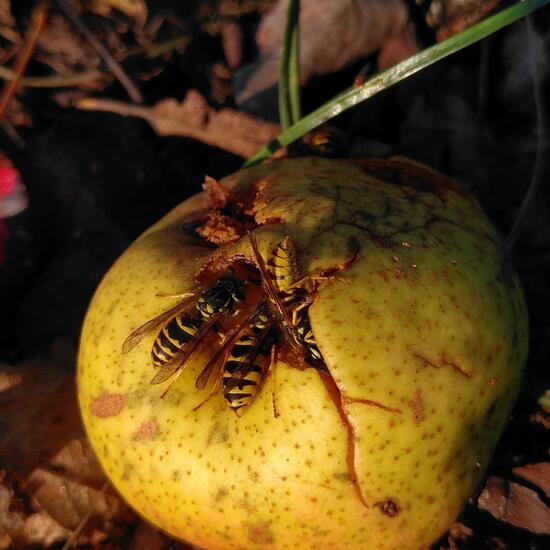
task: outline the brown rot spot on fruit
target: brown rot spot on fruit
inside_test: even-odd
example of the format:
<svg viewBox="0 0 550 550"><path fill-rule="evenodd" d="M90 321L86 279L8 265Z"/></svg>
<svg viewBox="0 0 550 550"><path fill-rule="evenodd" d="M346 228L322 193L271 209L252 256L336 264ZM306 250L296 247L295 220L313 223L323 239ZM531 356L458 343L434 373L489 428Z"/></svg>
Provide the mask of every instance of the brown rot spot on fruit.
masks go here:
<svg viewBox="0 0 550 550"><path fill-rule="evenodd" d="M272 531L268 522L253 522L245 525L245 529L248 539L252 542L256 544L264 544L262 545L272 544L274 541L274 537Z"/></svg>
<svg viewBox="0 0 550 550"><path fill-rule="evenodd" d="M425 419L425 415L423 398L421 389L417 388L414 392L411 399L409 403L413 411L414 421L417 426Z"/></svg>
<svg viewBox="0 0 550 550"><path fill-rule="evenodd" d="M213 496L213 500L218 503L224 500L228 495L228 491L227 487L223 486L220 486L215 492Z"/></svg>
<svg viewBox="0 0 550 550"><path fill-rule="evenodd" d="M398 505L393 499L388 499L380 503L376 503L382 513L387 516L393 518L400 514L400 509Z"/></svg>
<svg viewBox="0 0 550 550"><path fill-rule="evenodd" d="M158 427L154 419L150 419L145 421L141 422L136 432L134 433L133 438L136 441L146 441L155 439L158 431Z"/></svg>
<svg viewBox="0 0 550 550"><path fill-rule="evenodd" d="M120 413L124 406L126 400L126 396L122 394L112 393L106 393L96 398L91 402L90 407L91 414L99 418L106 418L116 416Z"/></svg>
<svg viewBox="0 0 550 550"><path fill-rule="evenodd" d="M215 422L209 432L206 442L206 446L224 444L228 442L230 437L229 432L227 425L223 424L223 425L218 422Z"/></svg>

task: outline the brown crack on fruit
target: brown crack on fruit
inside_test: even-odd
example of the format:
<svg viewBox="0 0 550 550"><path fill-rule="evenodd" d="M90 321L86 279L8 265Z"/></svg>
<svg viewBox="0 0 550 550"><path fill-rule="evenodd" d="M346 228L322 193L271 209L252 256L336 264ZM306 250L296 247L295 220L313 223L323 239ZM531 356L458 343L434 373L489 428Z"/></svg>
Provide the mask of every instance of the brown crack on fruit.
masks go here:
<svg viewBox="0 0 550 550"><path fill-rule="evenodd" d="M124 394L112 393L106 393L92 400L90 407L90 411L92 415L101 418L106 418L116 416L122 411L126 401L126 397Z"/></svg>
<svg viewBox="0 0 550 550"><path fill-rule="evenodd" d="M320 377L327 391L327 394L334 404L347 433L347 454L346 458L349 480L352 484L358 499L365 507L369 508L361 489L358 478L355 465L355 446L357 439L354 428L350 421L347 413L343 405L341 392L332 377L320 375Z"/></svg>
<svg viewBox="0 0 550 550"><path fill-rule="evenodd" d="M358 403L381 409L395 414L402 414L401 410L397 408L390 407L376 401L364 398L354 398L346 396L342 394L341 400L343 404L347 405L350 404L354 404Z"/></svg>
<svg viewBox="0 0 550 550"><path fill-rule="evenodd" d="M344 405L353 404L364 404L378 408L394 414L402 414L399 409L392 408L371 400L344 396L334 380L331 376L319 374L320 378L325 386L328 395L335 406L341 421L345 428L347 435L347 449L346 462L348 470L347 476L347 480L352 483L358 499L366 508L370 508L362 491L356 469L355 454L355 448L358 440L357 435Z"/></svg>
<svg viewBox="0 0 550 550"><path fill-rule="evenodd" d="M447 355L442 352L436 360L432 360L417 352L415 352L411 355L417 359L418 359L422 362L424 367L428 366L437 369L445 367L451 367L454 371L467 378L470 378L474 376L474 373L464 369L455 361L446 356Z"/></svg>
<svg viewBox="0 0 550 550"><path fill-rule="evenodd" d="M149 419L141 422L133 436L133 441L150 441L155 439L157 435L158 431L158 425L154 419Z"/></svg>

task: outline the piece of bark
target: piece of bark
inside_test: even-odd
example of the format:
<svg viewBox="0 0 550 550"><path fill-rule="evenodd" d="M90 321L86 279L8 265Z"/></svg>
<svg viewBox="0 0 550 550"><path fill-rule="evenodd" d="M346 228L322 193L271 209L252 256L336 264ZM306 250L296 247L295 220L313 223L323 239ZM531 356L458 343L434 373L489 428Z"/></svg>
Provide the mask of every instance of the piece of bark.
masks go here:
<svg viewBox="0 0 550 550"><path fill-rule="evenodd" d="M111 112L124 116L132 116L145 119L159 136L179 136L188 137L225 150L245 158L250 156L278 135L281 127L277 124L263 121L241 112L226 108L216 111L208 105L203 96L195 90L190 90L182 103L173 98L167 98L150 107L139 106L117 101L88 98L78 101L76 105L79 109Z"/></svg>
<svg viewBox="0 0 550 550"><path fill-rule="evenodd" d="M516 483L510 482L498 477L490 477L478 500L479 508L488 512L497 519L509 524L537 534L550 534L550 508L545 505L535 491Z"/></svg>

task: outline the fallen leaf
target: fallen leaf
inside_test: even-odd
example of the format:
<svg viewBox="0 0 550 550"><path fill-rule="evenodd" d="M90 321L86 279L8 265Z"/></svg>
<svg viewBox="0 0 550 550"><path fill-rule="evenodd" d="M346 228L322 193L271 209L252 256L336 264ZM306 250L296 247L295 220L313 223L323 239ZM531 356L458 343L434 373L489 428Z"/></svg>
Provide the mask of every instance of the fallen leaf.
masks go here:
<svg viewBox="0 0 550 550"><path fill-rule="evenodd" d="M65 540L69 535L68 531L62 527L44 512L28 513L21 499L16 496L10 482L3 472L0 482L0 549L37 545L46 548L57 542Z"/></svg>
<svg viewBox="0 0 550 550"><path fill-rule="evenodd" d="M513 473L538 487L545 493L546 497L550 499L550 462L542 462L544 463L531 464L514 468Z"/></svg>
<svg viewBox="0 0 550 550"><path fill-rule="evenodd" d="M150 124L159 136L180 136L189 137L246 158L250 156L266 143L270 141L278 135L280 128L278 124L263 121L241 112L226 108L217 111L210 107L202 95L195 90L190 90L182 103L173 98L167 98L150 107L141 106L117 101L88 98L79 101L76 105L80 109L112 112L125 116L132 116L144 119Z"/></svg>
<svg viewBox="0 0 550 550"><path fill-rule="evenodd" d="M136 517L118 496L113 493L84 435L75 395L74 366L74 347L59 341L54 348L51 359L31 361L16 367L0 365L0 416L1 420L0 453L6 473L0 480L0 548L31 546L47 547L71 538L78 544L98 544L109 537L110 531L136 522Z"/></svg>
<svg viewBox="0 0 550 550"><path fill-rule="evenodd" d="M542 425L545 429L550 429L550 413L544 409L535 413L530 416L530 422Z"/></svg>
<svg viewBox="0 0 550 550"><path fill-rule="evenodd" d="M302 0L300 14L300 80L303 85L314 75L324 75L341 69L350 63L381 49L386 40L400 36L405 32L409 18L406 3L401 0L341 0L337 2L330 0ZM238 104L243 102L275 85L278 80L281 55L281 40L285 23L288 4L288 0L280 0L272 11L263 18L256 37L261 56L259 61L253 67L246 70L248 77L243 88L237 91L236 98Z"/></svg>
<svg viewBox="0 0 550 550"><path fill-rule="evenodd" d="M48 19L48 24L44 29L38 39L38 45L40 49L40 60L53 68L57 74L68 74L75 71L76 67L81 68L94 69L100 66L101 60L95 51L81 37L67 19L59 14L53 13Z"/></svg>
<svg viewBox="0 0 550 550"><path fill-rule="evenodd" d="M113 8L139 21L144 23L147 18L147 6L145 0L97 0L97 3Z"/></svg>
<svg viewBox="0 0 550 550"><path fill-rule="evenodd" d="M486 485L478 499L479 508L488 512L497 519L516 527L522 528L537 534L550 534L550 508L545 505L535 491L516 483L510 482L501 478L492 476L488 478Z"/></svg>
<svg viewBox="0 0 550 550"><path fill-rule="evenodd" d="M428 11L426 15L426 20L429 25L437 29L437 41L441 41L469 27L492 11L500 0L433 0L430 4Z"/></svg>
<svg viewBox="0 0 550 550"><path fill-rule="evenodd" d="M234 69L238 67L241 63L243 48L243 39L242 30L238 22L232 21L227 21L221 25L220 31L224 53L229 68Z"/></svg>
<svg viewBox="0 0 550 550"><path fill-rule="evenodd" d="M473 530L463 524L459 522L455 522L450 526L449 531L449 535L447 541L448 546L440 547L440 550L458 550L462 547L462 543L466 542L473 537Z"/></svg>

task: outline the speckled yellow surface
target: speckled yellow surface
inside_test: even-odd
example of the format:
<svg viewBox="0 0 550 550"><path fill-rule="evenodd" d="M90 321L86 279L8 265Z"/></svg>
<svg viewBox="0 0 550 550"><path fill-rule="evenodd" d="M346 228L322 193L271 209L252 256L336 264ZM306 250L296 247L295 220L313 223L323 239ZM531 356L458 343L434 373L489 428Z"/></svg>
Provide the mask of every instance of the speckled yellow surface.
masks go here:
<svg viewBox="0 0 550 550"><path fill-rule="evenodd" d="M359 256L348 270L323 283L310 312L313 331L340 394L338 408L315 369L298 370L278 361L250 408L238 419L217 392L199 411L192 411L209 393L195 391L195 380L207 357L208 349L191 360L164 399L159 398L165 386L150 386L152 333L127 355L120 352L123 341L136 327L177 303L177 298L158 297L156 293L180 293L193 289L195 273L214 253L181 232L181 222L194 218L206 204L202 195L183 203L138 239L107 273L92 302L83 327L79 358L78 390L83 418L90 440L113 484L141 515L176 537L210 549L422 549L440 536L460 511L481 476L513 403L527 350L527 317L521 288L510 266L503 265L498 237L475 200L448 187L403 186L376 178L352 163L314 159L281 161L235 174L223 181L230 187L259 186L253 213L260 226L257 239L264 254L282 235L290 234L300 246L302 268L306 274L345 261L351 236L360 244ZM251 254L247 239L220 252ZM280 416L273 415L273 392Z"/></svg>

